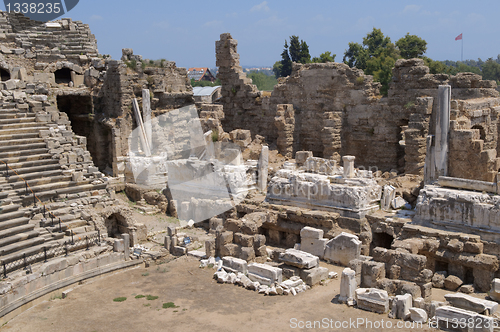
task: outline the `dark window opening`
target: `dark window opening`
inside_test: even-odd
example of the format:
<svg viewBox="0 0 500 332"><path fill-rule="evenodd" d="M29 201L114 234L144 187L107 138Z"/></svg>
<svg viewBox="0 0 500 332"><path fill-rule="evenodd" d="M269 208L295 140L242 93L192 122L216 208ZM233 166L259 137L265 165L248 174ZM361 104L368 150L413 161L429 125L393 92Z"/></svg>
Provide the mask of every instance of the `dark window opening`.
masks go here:
<svg viewBox="0 0 500 332"><path fill-rule="evenodd" d="M466 267L465 272L464 284L469 284L467 285L474 284L474 281L473 270L469 268L467 268Z"/></svg>
<svg viewBox="0 0 500 332"><path fill-rule="evenodd" d="M448 273L448 263L446 262L440 261L436 261L435 264L435 272L443 271L447 273Z"/></svg>
<svg viewBox="0 0 500 332"><path fill-rule="evenodd" d="M6 70L2 68L0 68L0 73L1 81L5 81L10 80L11 76L9 72Z"/></svg>
<svg viewBox="0 0 500 332"><path fill-rule="evenodd" d="M391 249L391 248L394 238L393 236L387 233L383 232L384 233L373 233L373 237L372 242L373 248L378 247L386 248L387 249Z"/></svg>
<svg viewBox="0 0 500 332"><path fill-rule="evenodd" d="M486 137L485 131L483 127L480 125L475 125L470 129L475 129L479 130L480 138L480 139L484 141Z"/></svg>
<svg viewBox="0 0 500 332"><path fill-rule="evenodd" d="M68 68L62 68L54 72L56 85L57 84L68 84L72 81L71 76L71 72L73 71Z"/></svg>
<svg viewBox="0 0 500 332"><path fill-rule="evenodd" d="M111 215L105 220L104 224L108 234L108 237L121 239L121 234L127 233L128 229L122 225L121 221L122 217L116 213Z"/></svg>

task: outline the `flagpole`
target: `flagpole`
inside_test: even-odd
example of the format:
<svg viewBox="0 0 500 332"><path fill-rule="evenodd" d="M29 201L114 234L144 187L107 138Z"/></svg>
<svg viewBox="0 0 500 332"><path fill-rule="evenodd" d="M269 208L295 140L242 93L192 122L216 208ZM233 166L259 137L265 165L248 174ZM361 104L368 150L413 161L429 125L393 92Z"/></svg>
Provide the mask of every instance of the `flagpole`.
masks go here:
<svg viewBox="0 0 500 332"><path fill-rule="evenodd" d="M462 38L461 39L462 43L461 52L461 62L463 62L463 35L462 33Z"/></svg>

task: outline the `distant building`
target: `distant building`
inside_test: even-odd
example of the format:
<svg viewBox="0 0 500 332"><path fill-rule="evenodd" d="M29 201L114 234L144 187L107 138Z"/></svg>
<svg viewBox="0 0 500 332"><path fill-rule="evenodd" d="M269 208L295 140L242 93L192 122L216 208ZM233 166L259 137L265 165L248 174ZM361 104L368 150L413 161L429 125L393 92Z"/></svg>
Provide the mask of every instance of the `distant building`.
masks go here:
<svg viewBox="0 0 500 332"><path fill-rule="evenodd" d="M194 79L194 81L207 81L214 82L216 79L209 69L210 68L202 67L193 67L188 69L188 75L187 73L189 80Z"/></svg>
<svg viewBox="0 0 500 332"><path fill-rule="evenodd" d="M208 103L212 103L214 102L221 97L221 86L217 86L213 87L193 87L193 94L195 101L195 102Z"/></svg>

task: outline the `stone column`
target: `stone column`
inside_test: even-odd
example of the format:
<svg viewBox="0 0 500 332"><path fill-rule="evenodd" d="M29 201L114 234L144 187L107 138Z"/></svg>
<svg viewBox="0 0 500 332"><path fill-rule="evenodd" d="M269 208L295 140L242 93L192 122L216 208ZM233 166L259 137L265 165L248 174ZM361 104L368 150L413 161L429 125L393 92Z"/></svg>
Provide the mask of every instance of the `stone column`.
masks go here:
<svg viewBox="0 0 500 332"><path fill-rule="evenodd" d="M450 123L451 93L451 85L440 85L438 89L438 111L436 117L435 146L435 159L436 179L440 176L447 176L448 170L448 139Z"/></svg>
<svg viewBox="0 0 500 332"><path fill-rule="evenodd" d="M342 273L341 280L339 302L343 303L347 303L349 305L354 305L355 291L357 286L356 283L355 271L349 268L345 268Z"/></svg>
<svg viewBox="0 0 500 332"><path fill-rule="evenodd" d="M125 233L123 234L121 234L122 240L123 238L124 246L124 253L125 259L126 261L130 259L130 235Z"/></svg>
<svg viewBox="0 0 500 332"><path fill-rule="evenodd" d="M344 178L354 178L355 176L355 171L354 164L355 156L344 156L342 157L343 161L343 167L344 175L343 173Z"/></svg>
<svg viewBox="0 0 500 332"><path fill-rule="evenodd" d="M152 113L151 108L150 92L149 89L144 89L143 88L142 93L143 118L146 135L149 145L149 146L152 150L152 134L151 113Z"/></svg>
<svg viewBox="0 0 500 332"><path fill-rule="evenodd" d="M258 164L258 187L259 191L264 192L266 191L267 185L268 171L268 167L269 151L268 146L262 146L262 148Z"/></svg>

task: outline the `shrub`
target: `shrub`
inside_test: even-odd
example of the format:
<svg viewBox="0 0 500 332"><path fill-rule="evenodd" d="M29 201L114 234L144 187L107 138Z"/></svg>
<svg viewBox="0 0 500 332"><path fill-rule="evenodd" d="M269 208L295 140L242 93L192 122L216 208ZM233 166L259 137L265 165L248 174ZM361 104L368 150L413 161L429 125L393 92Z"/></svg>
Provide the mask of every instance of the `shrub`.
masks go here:
<svg viewBox="0 0 500 332"><path fill-rule="evenodd" d="M124 297L118 297L112 300L115 302L122 302L126 300L128 298Z"/></svg>

